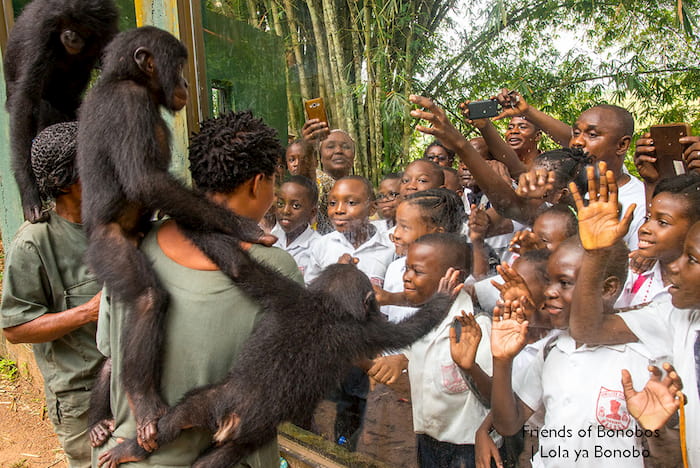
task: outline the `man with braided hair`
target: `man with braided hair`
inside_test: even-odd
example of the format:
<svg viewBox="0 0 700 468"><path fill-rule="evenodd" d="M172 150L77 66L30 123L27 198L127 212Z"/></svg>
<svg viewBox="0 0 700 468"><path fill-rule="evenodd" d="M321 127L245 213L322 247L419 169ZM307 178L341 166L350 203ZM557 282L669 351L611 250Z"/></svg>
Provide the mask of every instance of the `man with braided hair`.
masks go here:
<svg viewBox="0 0 700 468"><path fill-rule="evenodd" d="M44 205L54 202L48 210L48 220L34 224L25 222L18 231L6 257L2 304L0 308L0 321L5 337L12 343L31 343L36 360L44 379L48 413L67 456L71 468L90 466L91 449L89 440L87 415L90 392L98 369L103 358L97 349L95 337L99 307L101 286L83 263L82 259L87 246L87 239L81 224L81 190L75 165L77 122L55 124L42 131L34 140L31 151L31 163Z"/></svg>

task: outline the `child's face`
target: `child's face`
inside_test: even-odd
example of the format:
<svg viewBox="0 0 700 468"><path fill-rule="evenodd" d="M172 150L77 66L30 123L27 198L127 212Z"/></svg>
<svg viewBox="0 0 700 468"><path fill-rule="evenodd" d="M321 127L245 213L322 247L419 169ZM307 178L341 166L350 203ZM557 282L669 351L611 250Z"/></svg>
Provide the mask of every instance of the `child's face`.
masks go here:
<svg viewBox="0 0 700 468"><path fill-rule="evenodd" d="M404 201L399 204L396 215L396 224L392 239L395 245L396 254L400 256L407 255L408 247L417 239L426 234L439 231L437 227L427 224L423 217L421 208L407 201Z"/></svg>
<svg viewBox="0 0 700 468"><path fill-rule="evenodd" d="M369 223L368 219L372 211L372 204L365 185L361 180L348 179L337 181L329 194L327 214L333 223L337 232L346 233L354 232L364 227Z"/></svg>
<svg viewBox="0 0 700 468"><path fill-rule="evenodd" d="M302 145L297 143L289 146L286 151L286 157L287 169L291 175L298 175L299 173L300 162L303 156L303 150Z"/></svg>
<svg viewBox="0 0 700 468"><path fill-rule="evenodd" d="M630 143L622 138L616 122L617 116L612 110L596 107L583 112L573 126L572 137L568 145L573 148L577 147L588 153L596 162L605 161L609 169L618 174L621 169L623 158Z"/></svg>
<svg viewBox="0 0 700 468"><path fill-rule="evenodd" d="M548 213L538 216L533 224L533 233L537 235L542 241L548 250L553 251L558 247L560 243L566 239L566 217L553 213Z"/></svg>
<svg viewBox="0 0 700 468"><path fill-rule="evenodd" d="M460 183L463 188L468 188L471 190L476 190L476 182L474 178L466 165L460 162L458 170L459 175L460 179Z"/></svg>
<svg viewBox="0 0 700 468"><path fill-rule="evenodd" d="M544 312L548 314L553 328L562 329L568 328L569 317L574 288L583 255L583 249L568 246L555 250L550 257L547 267L548 283L544 291L545 300L544 307Z"/></svg>
<svg viewBox="0 0 700 468"><path fill-rule="evenodd" d="M406 270L403 276L404 288L404 293L407 300L413 305L417 306L425 303L432 297L437 290L441 278L445 273L447 269L443 258L442 252L432 246L423 244L413 244L409 247L406 262Z"/></svg>
<svg viewBox="0 0 700 468"><path fill-rule="evenodd" d="M336 179L338 179L349 174L352 168L355 155L354 144L348 135L343 132L337 131L330 133L328 137L322 141L320 148L321 163L324 171L328 173Z"/></svg>
<svg viewBox="0 0 700 468"><path fill-rule="evenodd" d="M427 190L433 188L439 188L442 186L440 181L436 178L436 174L434 170L434 166L431 162L423 160L418 160L409 164L404 173L401 180L400 192L403 197L416 192Z"/></svg>
<svg viewBox="0 0 700 468"><path fill-rule="evenodd" d="M386 179L381 181L378 191L379 195L376 202L379 213L383 219L393 219L396 213L397 208L400 202L400 195L399 191L400 187L400 179Z"/></svg>
<svg viewBox="0 0 700 468"><path fill-rule="evenodd" d="M445 187L446 188L456 193L460 196L464 193L461 185L459 176L455 172L449 171L444 171Z"/></svg>
<svg viewBox="0 0 700 468"><path fill-rule="evenodd" d="M687 217L690 207L686 198L682 196L672 194L667 192L663 192L654 197L651 202L647 216L644 223L638 230L639 243L638 248L645 257L654 258L665 264L669 263L679 257L682 253L684 240L691 225L691 220Z"/></svg>
<svg viewBox="0 0 700 468"><path fill-rule="evenodd" d="M533 124L522 117L513 117L510 121L504 136L504 138L508 144L512 147L514 151L527 150L535 148L539 139L539 134L536 128Z"/></svg>
<svg viewBox="0 0 700 468"><path fill-rule="evenodd" d="M451 166L451 161L449 157L448 153L446 149L438 145L432 145L427 151L425 155L425 159L431 161L440 166L447 167Z"/></svg>
<svg viewBox="0 0 700 468"><path fill-rule="evenodd" d="M288 182L283 184L280 189L277 201L276 212L277 221L285 233L294 233L305 230L316 211L316 204L310 200L308 190L304 187L296 183Z"/></svg>
<svg viewBox="0 0 700 468"><path fill-rule="evenodd" d="M532 327L551 327L549 316L543 313L542 308L545 298L544 292L546 285L543 276L535 262L526 260L522 257L518 257L512 264L513 269L523 278L529 289L536 308L535 312L531 315L528 308L526 318Z"/></svg>
<svg viewBox="0 0 700 468"><path fill-rule="evenodd" d="M670 265L671 277L671 287L668 289L672 297L672 303L675 307L688 309L700 307L700 288L697 287L700 282L700 223L695 223L690 229L686 237L683 252L680 257Z"/></svg>

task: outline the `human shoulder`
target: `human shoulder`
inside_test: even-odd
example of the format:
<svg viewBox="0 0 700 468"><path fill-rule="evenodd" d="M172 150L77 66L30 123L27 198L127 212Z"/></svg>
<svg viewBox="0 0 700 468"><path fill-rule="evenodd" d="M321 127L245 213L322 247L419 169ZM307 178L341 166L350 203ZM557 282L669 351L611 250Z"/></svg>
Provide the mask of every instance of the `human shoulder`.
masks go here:
<svg viewBox="0 0 700 468"><path fill-rule="evenodd" d="M267 247L255 244L250 248L249 252L252 258L260 262L286 276L296 281L303 285L303 278L302 278L297 265L291 254L278 247Z"/></svg>

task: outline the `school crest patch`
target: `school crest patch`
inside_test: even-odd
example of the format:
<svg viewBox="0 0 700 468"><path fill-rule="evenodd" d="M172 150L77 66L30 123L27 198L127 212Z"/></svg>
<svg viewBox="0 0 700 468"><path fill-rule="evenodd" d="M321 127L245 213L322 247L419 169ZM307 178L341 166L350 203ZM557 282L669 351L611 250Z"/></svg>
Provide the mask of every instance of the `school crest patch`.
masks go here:
<svg viewBox="0 0 700 468"><path fill-rule="evenodd" d="M631 418L627 410L623 392L621 391L608 389L601 386L599 393L597 402L596 413L597 420L599 424L609 429L617 430L629 428Z"/></svg>

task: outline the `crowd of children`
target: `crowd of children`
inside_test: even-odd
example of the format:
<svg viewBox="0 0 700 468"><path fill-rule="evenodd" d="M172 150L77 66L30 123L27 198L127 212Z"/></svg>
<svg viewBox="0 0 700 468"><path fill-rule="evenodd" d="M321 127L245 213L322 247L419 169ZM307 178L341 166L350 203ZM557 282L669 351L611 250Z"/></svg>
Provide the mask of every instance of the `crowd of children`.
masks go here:
<svg viewBox="0 0 700 468"><path fill-rule="evenodd" d="M605 104L588 109L570 126L532 107L518 93L505 90L495 98L504 106L500 118L510 118L504 137L489 119L470 119L466 105L460 106L466 119L482 136L467 140L432 100L411 95L418 131L436 138L422 154L399 173L387 174L376 187L366 178L352 174L355 146L349 134L314 119L305 123L301 138L287 145L287 176L278 182L275 201L267 184L264 197L246 197L235 191L221 193L235 212L260 220L267 211L274 217L269 231L277 237L276 250L255 245L253 256L275 264L289 276L309 284L331 263L352 263L369 278L385 319L396 323L413 314L437 292L442 277L450 275L464 283L443 323L413 345L359 362L329 397L335 407L332 440L393 465L432 468L473 467L700 466L700 174L700 137L684 137L687 174L660 180L646 166L641 181L622 164L632 144L634 121L627 109ZM94 327L98 289L54 299L51 267L39 245L63 224L80 234L79 219L65 214L76 179L54 186L55 209L47 223L23 227L8 253L2 309L2 327L10 342L54 341L61 351L61 340ZM226 311L211 302L212 323L189 315L184 304L210 304L206 290L238 297L238 291L198 253L183 245L175 222L159 222L142 243L169 291L178 301L168 345L173 351L193 333L220 337L208 344L211 353L222 354L225 346L239 347L257 319L224 320ZM165 399L175 402L188 388L217 380L234 357L212 363L207 375L183 376L176 361L166 360L163 378L172 381ZM98 345L101 352L119 362L119 309L103 300ZM191 434L154 458L153 464L172 466L206 445L207 435ZM126 398L113 384L114 436L129 437L133 424ZM39 332L48 312L73 312L78 307L83 320L66 321L61 333ZM654 142L647 135L638 141L635 161L641 166L655 164ZM274 447L248 459L250 466L272 466ZM41 278L40 285L26 279L22 265L34 262ZM563 148L541 153L538 144L545 133ZM75 466L86 456L61 439ZM38 181L51 180L49 163L34 170ZM83 241L61 255L76 261L84 248ZM47 396L59 393L58 384L47 378ZM36 357L49 364L50 348L45 347ZM256 164L233 157L221 165ZM60 417L50 413L58 433L62 435ZM299 421L306 429L317 430L315 421ZM188 358L207 361L204 350ZM34 141L39 165L41 137ZM210 154L193 154L193 164ZM275 176L261 169L262 181ZM246 325L234 334L231 323ZM238 199L251 203L248 213ZM253 131L265 132L252 120ZM245 306L258 313L255 303Z"/></svg>

